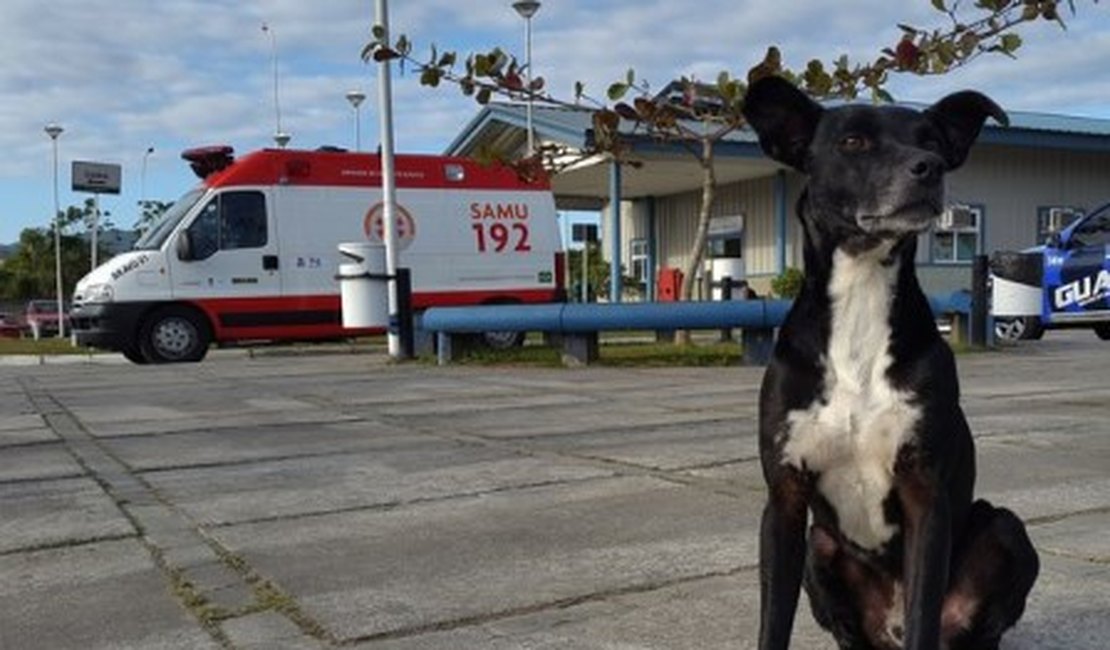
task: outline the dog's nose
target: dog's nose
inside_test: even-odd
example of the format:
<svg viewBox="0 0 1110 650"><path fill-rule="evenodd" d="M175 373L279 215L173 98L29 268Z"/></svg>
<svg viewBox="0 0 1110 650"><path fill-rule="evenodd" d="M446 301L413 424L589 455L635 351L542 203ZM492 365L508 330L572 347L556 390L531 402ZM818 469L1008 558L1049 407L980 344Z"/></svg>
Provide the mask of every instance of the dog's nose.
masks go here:
<svg viewBox="0 0 1110 650"><path fill-rule="evenodd" d="M909 162L909 173L914 179L924 183L934 183L939 181L943 172L943 162L938 156L926 155L917 158Z"/></svg>

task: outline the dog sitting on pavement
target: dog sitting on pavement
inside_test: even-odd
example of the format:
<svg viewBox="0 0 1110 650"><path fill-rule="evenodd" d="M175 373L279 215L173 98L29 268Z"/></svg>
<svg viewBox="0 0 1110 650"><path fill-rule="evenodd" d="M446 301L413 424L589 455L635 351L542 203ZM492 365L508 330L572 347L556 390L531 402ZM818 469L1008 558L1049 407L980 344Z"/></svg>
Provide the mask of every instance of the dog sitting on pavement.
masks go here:
<svg viewBox="0 0 1110 650"><path fill-rule="evenodd" d="M1021 521L1012 512L972 498L976 471L972 437L959 403L958 379L953 354L938 333L930 306L915 277L916 240L944 209L944 174L961 167L988 116L1007 125L1007 115L988 97L970 90L949 95L924 111L892 106L848 105L825 109L781 77L766 77L750 85L743 112L768 156L807 175L807 185L797 205L804 233L805 283L783 326L760 391L760 451L769 497L762 516L760 552L761 601L760 650L788 649L801 588L804 584L816 622L832 633L841 649L988 650L997 648L1001 635L1019 619L1039 569L1039 560Z"/></svg>

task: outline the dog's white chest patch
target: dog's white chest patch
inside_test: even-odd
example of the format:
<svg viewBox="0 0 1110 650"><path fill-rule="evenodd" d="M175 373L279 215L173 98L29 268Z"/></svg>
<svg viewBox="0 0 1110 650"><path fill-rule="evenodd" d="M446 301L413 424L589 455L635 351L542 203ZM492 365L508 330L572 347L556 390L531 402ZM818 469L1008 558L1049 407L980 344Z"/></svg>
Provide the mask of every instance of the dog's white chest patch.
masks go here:
<svg viewBox="0 0 1110 650"><path fill-rule="evenodd" d="M839 526L845 536L864 549L878 549L898 531L885 520L883 504L891 489L895 461L900 448L909 439L920 413L908 394L894 389L886 375L891 363L889 318L893 288L898 272L897 264L886 266L880 263L890 250L877 250L855 256L836 250L829 288L832 314L829 345L824 363L824 394L808 408L787 413L783 462L818 473L817 489L837 512Z"/></svg>

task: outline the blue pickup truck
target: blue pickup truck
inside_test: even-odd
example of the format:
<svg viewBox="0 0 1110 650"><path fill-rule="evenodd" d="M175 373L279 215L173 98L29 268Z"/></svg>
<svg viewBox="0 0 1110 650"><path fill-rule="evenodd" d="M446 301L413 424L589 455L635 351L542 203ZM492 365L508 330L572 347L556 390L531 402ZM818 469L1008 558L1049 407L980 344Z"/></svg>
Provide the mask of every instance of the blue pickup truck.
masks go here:
<svg viewBox="0 0 1110 650"><path fill-rule="evenodd" d="M1110 203L1076 220L1059 232L1052 235L1045 244L1019 253L1005 252L995 253L991 260L992 304L996 337L1001 340L1040 339L1047 329L1068 328L1091 328L1101 340L1110 340Z"/></svg>

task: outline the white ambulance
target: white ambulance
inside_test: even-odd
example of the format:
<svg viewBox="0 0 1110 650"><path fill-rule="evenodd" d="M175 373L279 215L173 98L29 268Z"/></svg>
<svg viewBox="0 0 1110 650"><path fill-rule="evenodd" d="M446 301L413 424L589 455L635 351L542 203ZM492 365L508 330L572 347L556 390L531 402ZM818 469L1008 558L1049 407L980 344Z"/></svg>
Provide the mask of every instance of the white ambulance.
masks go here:
<svg viewBox="0 0 1110 650"><path fill-rule="evenodd" d="M344 260L337 250L338 243L382 240L381 161L378 155L331 150L307 151L266 149L235 159L229 146L192 149L182 155L204 181L177 201L128 252L114 257L78 281L73 298L72 323L78 344L121 352L136 364L202 360L211 342L321 340L369 333L342 328L337 268ZM562 299L562 262L554 201L547 181L525 182L511 169L458 158L405 155L395 157L398 265L411 269L414 309L445 305L552 302Z"/></svg>

